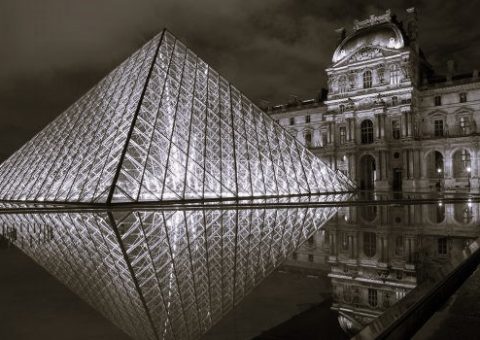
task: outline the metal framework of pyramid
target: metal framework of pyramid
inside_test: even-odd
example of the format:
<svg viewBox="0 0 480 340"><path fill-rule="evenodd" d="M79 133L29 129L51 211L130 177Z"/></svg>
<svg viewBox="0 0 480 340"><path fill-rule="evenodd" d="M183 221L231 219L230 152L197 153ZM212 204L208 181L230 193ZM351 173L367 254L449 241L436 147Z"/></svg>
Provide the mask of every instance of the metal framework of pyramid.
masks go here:
<svg viewBox="0 0 480 340"><path fill-rule="evenodd" d="M0 200L105 203L237 198L340 192L353 190L353 183L339 172L335 172L311 153L242 94L165 29L126 60L0 166Z"/></svg>
<svg viewBox="0 0 480 340"><path fill-rule="evenodd" d="M314 208L310 207L284 208L272 209L259 208L253 209L151 210L112 212L57 212L0 214L0 234L15 245L133 338L138 339L195 339L212 327L291 254L295 249L323 226L337 212L335 207Z"/></svg>

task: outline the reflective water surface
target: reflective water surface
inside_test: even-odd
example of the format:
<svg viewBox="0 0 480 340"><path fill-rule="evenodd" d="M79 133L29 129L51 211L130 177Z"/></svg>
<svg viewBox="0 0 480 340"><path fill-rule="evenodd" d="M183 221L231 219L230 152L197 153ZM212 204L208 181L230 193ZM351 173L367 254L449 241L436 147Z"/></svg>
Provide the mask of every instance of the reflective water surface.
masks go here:
<svg viewBox="0 0 480 340"><path fill-rule="evenodd" d="M330 199L317 200L282 200L221 207L200 207L126 208L109 210L91 209L29 209L25 206L5 207L0 215L1 234L134 339L199 339L221 320L235 317L231 311L275 269L301 272L305 275L323 276L330 285L332 302L329 308L336 313L338 324L347 336L351 336L402 299L419 285L440 272L447 272L466 255L465 248L478 237L479 205L473 200L432 200L417 204L404 205L391 201L382 203L334 205ZM345 198L336 196L333 203Z"/></svg>

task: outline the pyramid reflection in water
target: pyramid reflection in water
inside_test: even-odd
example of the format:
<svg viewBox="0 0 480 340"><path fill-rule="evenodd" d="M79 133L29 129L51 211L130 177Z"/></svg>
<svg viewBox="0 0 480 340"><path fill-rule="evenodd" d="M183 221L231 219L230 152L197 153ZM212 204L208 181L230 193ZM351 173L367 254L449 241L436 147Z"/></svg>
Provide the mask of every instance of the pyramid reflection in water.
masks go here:
<svg viewBox="0 0 480 340"><path fill-rule="evenodd" d="M102 211L92 212L62 212L46 211L42 213L14 212L0 215L1 233L28 255L128 334L136 339L192 339L200 336L237 304L293 251L321 227L337 210L332 207L284 207L274 208L233 208L219 209Z"/></svg>
<svg viewBox="0 0 480 340"><path fill-rule="evenodd" d="M108 203L113 202L172 201L210 198L214 199L256 197L348 191L353 188L352 183L340 173L335 172L308 151L234 87L166 30L151 40L119 66L0 166L0 200Z"/></svg>

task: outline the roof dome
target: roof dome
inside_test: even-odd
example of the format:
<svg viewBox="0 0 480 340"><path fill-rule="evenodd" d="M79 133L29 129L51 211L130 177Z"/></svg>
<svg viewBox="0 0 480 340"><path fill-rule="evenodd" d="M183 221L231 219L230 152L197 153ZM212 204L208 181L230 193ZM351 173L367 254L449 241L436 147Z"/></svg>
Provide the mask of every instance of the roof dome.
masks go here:
<svg viewBox="0 0 480 340"><path fill-rule="evenodd" d="M399 49L403 48L405 44L403 35L398 27L394 23L389 22L371 26L357 30L345 38L335 50L332 61L336 63L350 56L363 47L368 46L390 49Z"/></svg>

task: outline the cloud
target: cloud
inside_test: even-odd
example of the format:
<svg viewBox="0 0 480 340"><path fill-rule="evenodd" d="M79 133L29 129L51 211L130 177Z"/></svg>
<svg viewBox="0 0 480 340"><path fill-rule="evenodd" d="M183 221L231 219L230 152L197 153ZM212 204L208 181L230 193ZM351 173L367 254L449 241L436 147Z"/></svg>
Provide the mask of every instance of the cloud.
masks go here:
<svg viewBox="0 0 480 340"><path fill-rule="evenodd" d="M334 29L344 26L349 30L353 20L366 18L372 13L379 14L388 8L402 15L412 2L402 0L369 2L349 0L261 0L86 0L82 1L74 0L1 0L0 5L0 39L2 46L0 57L0 127L21 128L11 142L0 144L0 153L10 153L80 96L97 81L165 26L254 101L267 100L274 103L286 102L290 95L313 98L326 83L325 69L330 63L337 39ZM419 13L420 43L431 63L443 71L446 60L455 57L464 71L480 66L473 63L480 58L479 34L480 24L476 18L480 8L477 1L440 1L414 1Z"/></svg>

